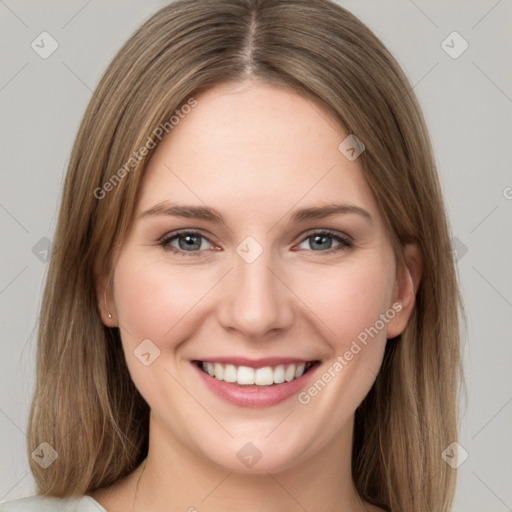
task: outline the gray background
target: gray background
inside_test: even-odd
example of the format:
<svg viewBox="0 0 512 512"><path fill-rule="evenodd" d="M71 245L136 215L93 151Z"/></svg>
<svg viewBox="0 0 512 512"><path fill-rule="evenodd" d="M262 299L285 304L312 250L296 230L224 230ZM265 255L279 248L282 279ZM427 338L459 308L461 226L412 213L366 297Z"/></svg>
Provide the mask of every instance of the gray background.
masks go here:
<svg viewBox="0 0 512 512"><path fill-rule="evenodd" d="M467 404L462 403L461 444L470 456L460 467L455 510L463 512L499 512L512 510L512 380L510 373L512 346L509 334L512 326L512 240L512 174L510 170L512 147L512 74L510 60L512 53L512 4L510 0L461 2L416 0L384 1L339 1L371 27L394 54L407 73L422 104L431 133L451 223L468 318L464 349L468 396ZM115 52L138 25L166 2L134 0L63 0L32 2L25 0L0 0L0 146L1 170L0 193L1 252L0 269L1 374L0 401L0 502L34 494L34 489L25 452L25 431L34 378L37 315L46 268L45 254L55 226L61 184L78 124L98 79ZM44 30L50 33L60 46L52 55L43 60L30 45ZM440 44L455 30L470 44L467 50L455 59ZM452 53L460 51L462 42L458 37L446 40Z"/></svg>

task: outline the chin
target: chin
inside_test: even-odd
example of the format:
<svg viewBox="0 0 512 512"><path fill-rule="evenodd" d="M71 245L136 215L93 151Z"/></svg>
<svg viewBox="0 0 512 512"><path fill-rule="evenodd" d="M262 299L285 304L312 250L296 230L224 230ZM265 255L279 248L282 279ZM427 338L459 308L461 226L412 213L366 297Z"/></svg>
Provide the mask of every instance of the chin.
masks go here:
<svg viewBox="0 0 512 512"><path fill-rule="evenodd" d="M301 443L284 443L282 435L271 440L270 438L264 439L266 434L259 437L255 436L251 442L245 435L243 439L231 439L228 443L222 444L217 442L214 451L211 446L203 448L202 455L216 465L233 472L241 474L258 474L275 473L287 470L295 466L305 458L308 447Z"/></svg>

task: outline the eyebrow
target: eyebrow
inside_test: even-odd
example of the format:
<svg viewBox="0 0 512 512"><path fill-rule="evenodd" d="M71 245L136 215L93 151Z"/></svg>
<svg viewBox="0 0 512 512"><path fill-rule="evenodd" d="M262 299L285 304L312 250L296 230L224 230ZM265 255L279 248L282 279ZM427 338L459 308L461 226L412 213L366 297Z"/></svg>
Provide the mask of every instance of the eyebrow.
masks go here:
<svg viewBox="0 0 512 512"><path fill-rule="evenodd" d="M139 219L149 217L162 215L210 221L216 223L224 223L224 219L220 213L211 207L173 204L167 201L162 201L139 215ZM339 214L356 214L362 216L370 225L373 221L371 214L366 210L356 205L342 204L330 204L326 205L300 209L294 212L290 219L290 222L303 222L309 220L320 219Z"/></svg>

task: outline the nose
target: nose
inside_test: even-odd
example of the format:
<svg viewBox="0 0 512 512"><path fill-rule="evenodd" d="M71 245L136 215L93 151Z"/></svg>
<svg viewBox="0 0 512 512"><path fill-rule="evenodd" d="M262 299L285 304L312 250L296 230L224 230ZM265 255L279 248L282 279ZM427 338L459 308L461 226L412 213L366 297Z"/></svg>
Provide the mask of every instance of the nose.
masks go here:
<svg viewBox="0 0 512 512"><path fill-rule="evenodd" d="M226 330L235 331L242 336L251 340L260 340L276 334L289 328L294 323L294 295L286 284L286 277L271 260L271 256L265 250L254 262L248 263L236 254L234 256L234 267L225 280L219 305L217 310L220 323Z"/></svg>

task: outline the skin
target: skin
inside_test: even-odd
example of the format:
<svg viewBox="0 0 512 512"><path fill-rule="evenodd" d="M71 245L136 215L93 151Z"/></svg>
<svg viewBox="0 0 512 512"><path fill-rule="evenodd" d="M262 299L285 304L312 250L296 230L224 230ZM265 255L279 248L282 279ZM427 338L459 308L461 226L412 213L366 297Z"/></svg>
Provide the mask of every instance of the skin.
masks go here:
<svg viewBox="0 0 512 512"><path fill-rule="evenodd" d="M193 510L218 512L242 508L246 511L361 511L350 471L354 413L372 386L382 361L386 341L402 332L414 307L411 278L417 288L422 272L417 246L404 247L406 266L397 263L381 216L357 160L349 161L337 148L348 135L318 104L286 89L253 81L219 86L196 97L198 104L157 147L146 173L130 233L118 255L113 276L100 277L97 288L104 324L120 328L124 352L133 381L150 406L150 445L146 464L112 486L90 494L110 512L133 510ZM320 376L350 347L352 340L400 300L403 309L307 404L300 404L295 395L275 406L258 408L237 407L218 398L202 382L189 360L218 356L288 356L321 361ZM139 216L162 201L212 207L223 215L224 223L163 215ZM299 222L289 222L295 209L341 202L365 209L373 219L352 213ZM180 256L158 244L163 236L185 228L199 232L201 245L193 256ZM143 339L149 339L160 349L160 356L147 367L132 353ZM252 236L264 250L254 262L248 264L235 250L247 236ZM353 239L353 248L330 238L319 248L309 236L326 228ZM243 466L236 454L249 441L263 454L253 468ZM365 502L367 512L381 510ZM178 250L178 238L169 243ZM105 298L113 318L107 316ZM136 482L140 481L134 506Z"/></svg>

